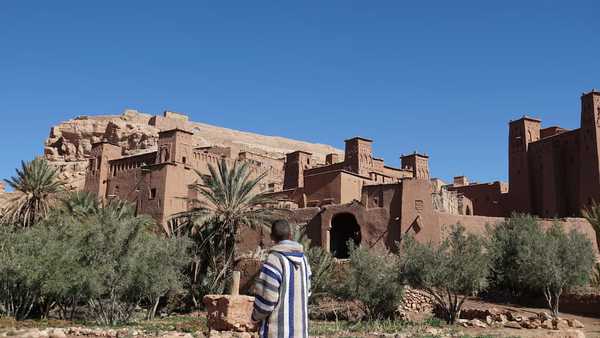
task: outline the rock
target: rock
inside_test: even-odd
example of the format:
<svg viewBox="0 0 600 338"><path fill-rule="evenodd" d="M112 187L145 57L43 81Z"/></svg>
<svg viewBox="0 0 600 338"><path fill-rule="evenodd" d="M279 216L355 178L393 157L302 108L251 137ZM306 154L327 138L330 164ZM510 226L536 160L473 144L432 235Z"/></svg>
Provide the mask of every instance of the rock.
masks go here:
<svg viewBox="0 0 600 338"><path fill-rule="evenodd" d="M174 331L170 331L163 334L159 337L166 338L195 338L189 333L183 333Z"/></svg>
<svg viewBox="0 0 600 338"><path fill-rule="evenodd" d="M584 328L584 324L579 321L576 319L567 319L567 324L568 322L569 327L576 328Z"/></svg>
<svg viewBox="0 0 600 338"><path fill-rule="evenodd" d="M425 328L425 333L435 336L439 335L440 331L439 329L429 327L431 328Z"/></svg>
<svg viewBox="0 0 600 338"><path fill-rule="evenodd" d="M208 295L203 298L203 302L207 308L209 329L220 331L236 331L241 332L252 331L256 331L257 327L251 320L251 316L253 308L254 297L238 295L237 296L229 295Z"/></svg>
<svg viewBox="0 0 600 338"><path fill-rule="evenodd" d="M499 314L493 317L494 319L495 317L495 321L500 322L502 324L506 323L508 320L507 316L504 314Z"/></svg>
<svg viewBox="0 0 600 338"><path fill-rule="evenodd" d="M551 320L554 318L551 315L546 312L541 312L537 314L539 315L538 316L542 322L546 320Z"/></svg>
<svg viewBox="0 0 600 338"><path fill-rule="evenodd" d="M506 321L508 322L504 323L504 327L516 329L522 329L522 327L519 322L513 321Z"/></svg>
<svg viewBox="0 0 600 338"><path fill-rule="evenodd" d="M250 333L246 332L237 332L239 333L234 333L233 336L235 338L252 338L252 335Z"/></svg>
<svg viewBox="0 0 600 338"><path fill-rule="evenodd" d="M31 329L27 329L20 333L19 337L28 338L40 338L43 336L41 332L37 328L33 328ZM47 337L47 333L46 335L43 337Z"/></svg>
<svg viewBox="0 0 600 338"><path fill-rule="evenodd" d="M552 320L553 328L556 330L566 330L570 328L570 327L568 323L565 319L557 318L556 318Z"/></svg>
<svg viewBox="0 0 600 338"><path fill-rule="evenodd" d="M520 323L523 328L530 329L536 329L540 327L541 325L541 323L539 319L535 318L536 319L532 319L525 321L525 320Z"/></svg>
<svg viewBox="0 0 600 338"><path fill-rule="evenodd" d="M470 326L482 328L487 328L488 326L487 324L477 319L472 319L474 320L470 320Z"/></svg>
<svg viewBox="0 0 600 338"><path fill-rule="evenodd" d="M490 315L486 316L485 321L487 325L492 325L494 322L493 318L491 317L493 316L488 316Z"/></svg>
<svg viewBox="0 0 600 338"><path fill-rule="evenodd" d="M545 329L553 329L554 327L554 326L551 319L546 319L541 323L541 327Z"/></svg>
<svg viewBox="0 0 600 338"><path fill-rule="evenodd" d="M63 329L57 328L56 328L49 332L49 338L65 338L67 337Z"/></svg>
<svg viewBox="0 0 600 338"><path fill-rule="evenodd" d="M6 335L10 337L11 336L17 336L21 335L26 331L17 329L12 328L14 329L9 329L6 333Z"/></svg>

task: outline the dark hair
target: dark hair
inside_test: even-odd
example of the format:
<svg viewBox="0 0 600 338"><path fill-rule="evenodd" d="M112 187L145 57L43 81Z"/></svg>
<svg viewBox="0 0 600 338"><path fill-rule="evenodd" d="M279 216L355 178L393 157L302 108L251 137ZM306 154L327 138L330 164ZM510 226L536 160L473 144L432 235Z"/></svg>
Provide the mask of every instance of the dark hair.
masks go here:
<svg viewBox="0 0 600 338"><path fill-rule="evenodd" d="M290 227L289 222L283 219L279 219L272 222L271 227L271 233L272 239L278 242L281 241L286 240L290 238Z"/></svg>

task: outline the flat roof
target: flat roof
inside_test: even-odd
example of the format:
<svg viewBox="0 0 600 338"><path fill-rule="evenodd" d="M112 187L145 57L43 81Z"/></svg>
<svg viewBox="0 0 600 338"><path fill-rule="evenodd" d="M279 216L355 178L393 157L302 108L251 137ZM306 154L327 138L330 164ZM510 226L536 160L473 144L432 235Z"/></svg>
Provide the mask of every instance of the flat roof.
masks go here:
<svg viewBox="0 0 600 338"><path fill-rule="evenodd" d="M582 96L591 95L589 94L594 95L600 95L600 92L599 92L594 89L592 89L592 90L586 93L585 91L582 95Z"/></svg>
<svg viewBox="0 0 600 338"><path fill-rule="evenodd" d="M160 131L159 130L158 134L169 133L179 131L192 135L193 135L193 131L192 133L191 131L176 127L176 128Z"/></svg>
<svg viewBox="0 0 600 338"><path fill-rule="evenodd" d="M413 156L421 156L419 157L429 158L429 156L425 154L417 153L416 151L411 154L403 155L400 156L401 158Z"/></svg>
<svg viewBox="0 0 600 338"><path fill-rule="evenodd" d="M510 119L509 124L515 122L522 120L527 120L535 122L540 122L541 124L541 119L535 118L525 115L524 115L520 118L515 120L511 120Z"/></svg>
<svg viewBox="0 0 600 338"><path fill-rule="evenodd" d="M311 155L313 154L302 150L296 150L294 151L286 154L301 153L303 153L309 155L313 156Z"/></svg>
<svg viewBox="0 0 600 338"><path fill-rule="evenodd" d="M347 142L357 139L369 142L373 142L373 140L366 138L358 136L354 137L344 140L346 141L343 142Z"/></svg>

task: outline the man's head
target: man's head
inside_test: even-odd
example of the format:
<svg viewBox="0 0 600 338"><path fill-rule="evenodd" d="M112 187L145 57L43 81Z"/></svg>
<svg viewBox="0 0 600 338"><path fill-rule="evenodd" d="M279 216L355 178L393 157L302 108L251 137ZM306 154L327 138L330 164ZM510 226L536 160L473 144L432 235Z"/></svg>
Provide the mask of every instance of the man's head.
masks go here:
<svg viewBox="0 0 600 338"><path fill-rule="evenodd" d="M289 223L285 220L282 219L272 222L271 227L271 238L274 242L278 242L291 239L291 231Z"/></svg>

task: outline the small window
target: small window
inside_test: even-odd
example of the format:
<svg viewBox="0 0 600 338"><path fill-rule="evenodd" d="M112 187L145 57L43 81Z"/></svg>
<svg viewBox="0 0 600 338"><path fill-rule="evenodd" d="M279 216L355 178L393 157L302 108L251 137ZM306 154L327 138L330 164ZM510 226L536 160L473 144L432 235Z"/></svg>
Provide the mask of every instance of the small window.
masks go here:
<svg viewBox="0 0 600 338"><path fill-rule="evenodd" d="M182 163L185 164L186 164L186 158L184 155L182 158Z"/></svg>
<svg viewBox="0 0 600 338"><path fill-rule="evenodd" d="M149 200L150 198L151 200L156 198L156 188L153 188L151 189L150 190Z"/></svg>

